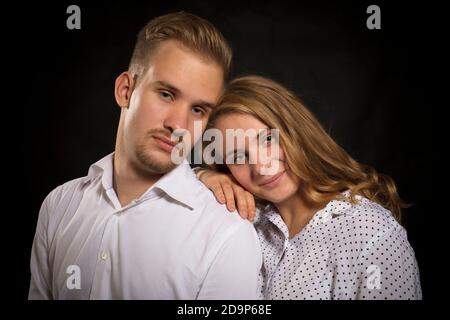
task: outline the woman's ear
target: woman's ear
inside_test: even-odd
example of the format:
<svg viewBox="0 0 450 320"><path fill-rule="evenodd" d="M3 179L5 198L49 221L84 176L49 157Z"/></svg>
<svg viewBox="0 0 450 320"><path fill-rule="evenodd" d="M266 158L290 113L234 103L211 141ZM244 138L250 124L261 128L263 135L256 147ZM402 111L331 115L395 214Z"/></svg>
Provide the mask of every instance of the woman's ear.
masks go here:
<svg viewBox="0 0 450 320"><path fill-rule="evenodd" d="M137 79L137 74L133 78L129 72L124 72L116 78L115 85L115 98L118 105L122 108L128 108L130 103L131 96Z"/></svg>

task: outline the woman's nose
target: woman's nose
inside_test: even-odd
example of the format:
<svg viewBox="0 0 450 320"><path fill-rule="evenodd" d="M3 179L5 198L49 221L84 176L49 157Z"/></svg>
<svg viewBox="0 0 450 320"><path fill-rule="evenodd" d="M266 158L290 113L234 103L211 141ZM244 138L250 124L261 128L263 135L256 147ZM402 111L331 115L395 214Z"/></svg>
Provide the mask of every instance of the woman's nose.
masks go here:
<svg viewBox="0 0 450 320"><path fill-rule="evenodd" d="M267 159L259 159L253 166L254 174L259 175L273 175L279 172L279 162L274 160L270 158L265 158Z"/></svg>

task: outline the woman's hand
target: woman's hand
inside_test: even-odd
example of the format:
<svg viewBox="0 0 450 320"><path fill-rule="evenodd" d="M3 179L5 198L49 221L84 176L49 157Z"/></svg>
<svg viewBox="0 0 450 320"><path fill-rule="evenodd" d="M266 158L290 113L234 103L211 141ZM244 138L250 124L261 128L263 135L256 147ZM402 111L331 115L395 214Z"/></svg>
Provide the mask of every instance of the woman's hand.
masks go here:
<svg viewBox="0 0 450 320"><path fill-rule="evenodd" d="M198 179L213 192L218 202L222 204L226 203L227 208L230 212L236 210L236 203L237 205L237 209L241 217L245 219L249 219L251 222L255 217L256 213L254 196L239 185L232 175L225 174L206 169L203 169L197 173Z"/></svg>

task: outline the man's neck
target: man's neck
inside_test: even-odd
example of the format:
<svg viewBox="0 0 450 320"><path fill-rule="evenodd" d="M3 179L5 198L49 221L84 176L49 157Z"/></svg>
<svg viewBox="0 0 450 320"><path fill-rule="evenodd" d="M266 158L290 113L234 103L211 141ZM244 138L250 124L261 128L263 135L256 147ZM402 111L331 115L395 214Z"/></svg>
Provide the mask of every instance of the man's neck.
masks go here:
<svg viewBox="0 0 450 320"><path fill-rule="evenodd" d="M127 160L120 158L115 152L113 159L113 185L119 201L122 207L124 207L136 199L140 197L153 185L160 179L162 175L156 174L153 176L146 176L139 174Z"/></svg>

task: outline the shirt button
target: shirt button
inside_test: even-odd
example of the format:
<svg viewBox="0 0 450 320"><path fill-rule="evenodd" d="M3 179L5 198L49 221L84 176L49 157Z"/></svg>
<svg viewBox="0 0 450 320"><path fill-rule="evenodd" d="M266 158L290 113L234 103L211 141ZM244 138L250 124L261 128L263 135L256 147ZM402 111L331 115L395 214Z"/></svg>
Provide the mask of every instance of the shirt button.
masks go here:
<svg viewBox="0 0 450 320"><path fill-rule="evenodd" d="M104 251L103 253L102 251L101 258L102 260L106 260L108 257L108 253Z"/></svg>

